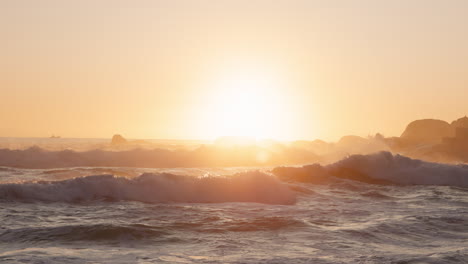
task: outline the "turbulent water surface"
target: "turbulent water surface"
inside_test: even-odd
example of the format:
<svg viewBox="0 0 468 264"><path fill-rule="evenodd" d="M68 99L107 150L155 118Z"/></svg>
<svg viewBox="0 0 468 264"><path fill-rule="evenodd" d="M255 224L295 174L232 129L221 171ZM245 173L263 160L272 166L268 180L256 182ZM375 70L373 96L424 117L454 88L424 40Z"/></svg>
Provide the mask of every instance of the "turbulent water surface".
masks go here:
<svg viewBox="0 0 468 264"><path fill-rule="evenodd" d="M39 170L0 167L0 263L434 263L468 263L468 170L466 166L447 165L423 162L385 153L365 156L354 156L334 164L249 171L240 168L206 169L73 168Z"/></svg>

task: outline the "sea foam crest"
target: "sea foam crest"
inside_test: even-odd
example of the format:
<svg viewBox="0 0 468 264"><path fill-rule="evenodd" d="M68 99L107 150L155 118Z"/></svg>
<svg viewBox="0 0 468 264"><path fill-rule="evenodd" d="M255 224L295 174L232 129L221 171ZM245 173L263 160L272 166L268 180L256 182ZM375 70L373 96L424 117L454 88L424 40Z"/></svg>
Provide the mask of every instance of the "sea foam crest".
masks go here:
<svg viewBox="0 0 468 264"><path fill-rule="evenodd" d="M328 166L330 171L339 170L343 168L351 168L375 179L388 181L400 184L431 185L447 185L464 187L468 187L468 167L464 165L456 165L428 162L409 158L398 154L394 155L389 152L381 152L371 155L354 155Z"/></svg>
<svg viewBox="0 0 468 264"><path fill-rule="evenodd" d="M390 183L408 185L442 185L464 187L468 187L468 166L464 165L456 165L436 163L413 159L397 154L395 155L389 152L380 152L375 154L365 155L352 155L335 163L326 166L322 166L318 164L309 165L298 168L279 167L274 169L273 173L283 179L289 180L311 182L320 182L328 180L331 176L373 183Z"/></svg>
<svg viewBox="0 0 468 264"><path fill-rule="evenodd" d="M164 173L160 174L143 174L134 178L116 177L112 175L99 175L76 178L62 181L54 181L4 184L0 185L0 199L5 200L32 201L61 202L81 202L97 200L120 201L138 201L152 203L168 203L172 202L185 203L210 203L233 202L251 202L271 204L294 204L296 198L295 193L289 189L287 185L283 183L273 176L256 171L252 171L227 177L205 177L201 178L189 176L184 176Z"/></svg>

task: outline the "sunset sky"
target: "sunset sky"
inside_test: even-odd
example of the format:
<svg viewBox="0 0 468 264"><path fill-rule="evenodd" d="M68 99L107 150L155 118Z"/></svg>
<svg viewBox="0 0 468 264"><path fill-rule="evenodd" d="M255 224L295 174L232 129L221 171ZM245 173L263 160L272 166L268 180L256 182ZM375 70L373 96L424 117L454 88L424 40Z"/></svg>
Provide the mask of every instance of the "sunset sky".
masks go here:
<svg viewBox="0 0 468 264"><path fill-rule="evenodd" d="M436 118L451 121L468 113L468 1L449 1L397 0L393 1L267 0L168 0L162 1L84 0L76 1L54 0L0 0L0 93L0 137L47 137L54 134L64 137L111 137L115 132L131 138L212 139L220 136L246 136L282 139L316 139L335 140L346 134L365 136L379 132L387 136L399 136L409 121L424 118Z"/></svg>

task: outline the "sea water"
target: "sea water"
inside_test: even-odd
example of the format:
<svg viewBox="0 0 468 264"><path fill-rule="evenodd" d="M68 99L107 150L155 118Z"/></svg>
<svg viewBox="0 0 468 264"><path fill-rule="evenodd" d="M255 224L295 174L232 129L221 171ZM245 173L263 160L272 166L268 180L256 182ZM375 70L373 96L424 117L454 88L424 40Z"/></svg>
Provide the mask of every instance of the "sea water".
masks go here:
<svg viewBox="0 0 468 264"><path fill-rule="evenodd" d="M81 167L77 168L39 169L0 168L0 263L468 263L468 170L466 166L428 163L386 153L356 156L321 168L331 175L315 175L309 167L282 168L280 175L269 168L208 168L202 169L178 168L166 169ZM368 181L363 175L386 182ZM323 181L306 180L321 176Z"/></svg>

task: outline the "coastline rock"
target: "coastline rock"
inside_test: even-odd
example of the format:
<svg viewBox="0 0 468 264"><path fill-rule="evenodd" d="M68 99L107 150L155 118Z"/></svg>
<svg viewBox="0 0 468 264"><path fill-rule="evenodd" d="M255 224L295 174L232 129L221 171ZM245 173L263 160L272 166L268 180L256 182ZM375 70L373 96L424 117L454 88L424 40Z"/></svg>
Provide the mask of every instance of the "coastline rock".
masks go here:
<svg viewBox="0 0 468 264"><path fill-rule="evenodd" d="M466 116L461 118L460 118L456 120L451 123L451 126L456 129L457 128L462 127L464 128L468 128L468 117Z"/></svg>
<svg viewBox="0 0 468 264"><path fill-rule="evenodd" d="M443 138L448 137L453 137L455 132L455 128L447 122L442 120L430 119L423 119L421 120L417 120L412 122L407 126L405 130L401 136L401 138L412 143L419 144L436 144L441 143Z"/></svg>
<svg viewBox="0 0 468 264"><path fill-rule="evenodd" d="M112 138L111 143L112 145L116 145L125 144L127 143L127 141L124 137L119 134L115 134Z"/></svg>

